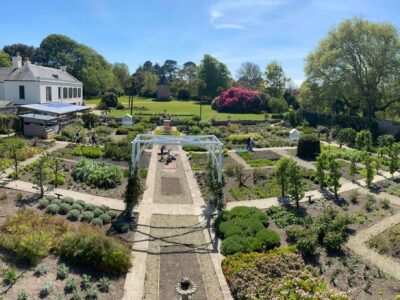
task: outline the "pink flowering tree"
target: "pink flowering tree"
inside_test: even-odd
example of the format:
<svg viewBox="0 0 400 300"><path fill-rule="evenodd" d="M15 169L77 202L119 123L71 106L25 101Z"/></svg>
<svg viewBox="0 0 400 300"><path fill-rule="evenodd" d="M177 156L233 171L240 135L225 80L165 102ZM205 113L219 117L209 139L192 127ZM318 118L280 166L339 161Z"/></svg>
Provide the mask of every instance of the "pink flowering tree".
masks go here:
<svg viewBox="0 0 400 300"><path fill-rule="evenodd" d="M241 88L234 87L220 93L221 94L213 100L212 104L212 108L220 112L244 113L255 112L260 112L266 109L267 102L265 94L257 91L253 91Z"/></svg>

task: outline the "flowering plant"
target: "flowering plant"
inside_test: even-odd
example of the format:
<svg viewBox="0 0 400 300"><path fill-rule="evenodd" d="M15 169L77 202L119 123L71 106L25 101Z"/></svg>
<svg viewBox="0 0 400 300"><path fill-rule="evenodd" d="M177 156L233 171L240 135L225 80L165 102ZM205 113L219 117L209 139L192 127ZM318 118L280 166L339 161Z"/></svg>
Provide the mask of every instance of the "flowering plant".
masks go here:
<svg viewBox="0 0 400 300"><path fill-rule="evenodd" d="M234 87L222 92L219 96L215 98L212 104L212 108L220 112L248 113L249 112L260 112L266 109L266 98L265 94L257 91L253 91L241 88Z"/></svg>

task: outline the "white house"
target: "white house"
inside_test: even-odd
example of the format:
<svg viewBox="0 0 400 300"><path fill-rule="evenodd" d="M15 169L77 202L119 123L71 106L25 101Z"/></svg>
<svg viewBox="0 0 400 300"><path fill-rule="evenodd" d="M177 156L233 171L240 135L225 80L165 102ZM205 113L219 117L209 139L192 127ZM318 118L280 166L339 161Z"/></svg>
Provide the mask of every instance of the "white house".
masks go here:
<svg viewBox="0 0 400 300"><path fill-rule="evenodd" d="M128 126L132 126L133 122L133 118L130 114L126 114L126 115L122 117L122 125Z"/></svg>
<svg viewBox="0 0 400 300"><path fill-rule="evenodd" d="M12 67L0 67L0 100L11 100L16 105L37 104L57 102L67 103L81 105L83 101L82 94L82 83L67 72L65 66L58 69L40 66L33 64L27 59L22 65L22 58L18 55L12 58Z"/></svg>
<svg viewBox="0 0 400 300"><path fill-rule="evenodd" d="M289 141L295 141L299 140L301 133L301 132L294 128L290 131L289 136Z"/></svg>

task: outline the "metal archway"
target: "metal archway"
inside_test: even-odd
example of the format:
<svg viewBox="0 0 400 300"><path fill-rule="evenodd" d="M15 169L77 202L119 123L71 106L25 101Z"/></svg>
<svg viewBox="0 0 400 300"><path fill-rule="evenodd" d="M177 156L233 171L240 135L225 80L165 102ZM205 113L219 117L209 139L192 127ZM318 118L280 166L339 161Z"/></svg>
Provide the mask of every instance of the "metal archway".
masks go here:
<svg viewBox="0 0 400 300"><path fill-rule="evenodd" d="M201 147L205 149L210 153L212 160L213 166L217 166L218 174L218 182L221 183L222 181L222 157L223 143L214 135L183 136L162 135L146 134L138 134L132 142L132 169L135 169L138 161L140 160L140 156L143 150L153 145L166 145L189 146L197 146ZM214 154L216 149L218 149L218 155Z"/></svg>

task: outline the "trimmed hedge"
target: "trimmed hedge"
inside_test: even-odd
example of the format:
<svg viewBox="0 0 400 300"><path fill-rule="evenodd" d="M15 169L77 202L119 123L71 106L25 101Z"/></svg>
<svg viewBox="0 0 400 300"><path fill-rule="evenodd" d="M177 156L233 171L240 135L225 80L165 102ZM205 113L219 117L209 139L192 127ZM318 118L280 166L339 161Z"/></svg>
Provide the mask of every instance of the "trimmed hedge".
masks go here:
<svg viewBox="0 0 400 300"><path fill-rule="evenodd" d="M321 150L320 141L316 135L312 134L307 134L301 136L298 142L297 151L297 156L303 159L312 160L316 159L316 158L321 152Z"/></svg>

